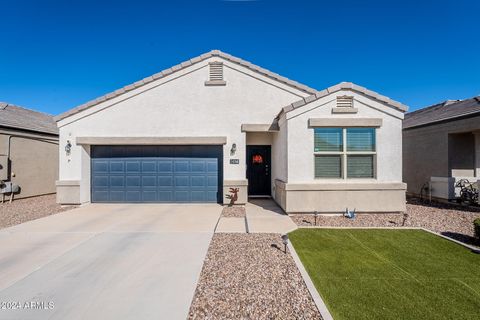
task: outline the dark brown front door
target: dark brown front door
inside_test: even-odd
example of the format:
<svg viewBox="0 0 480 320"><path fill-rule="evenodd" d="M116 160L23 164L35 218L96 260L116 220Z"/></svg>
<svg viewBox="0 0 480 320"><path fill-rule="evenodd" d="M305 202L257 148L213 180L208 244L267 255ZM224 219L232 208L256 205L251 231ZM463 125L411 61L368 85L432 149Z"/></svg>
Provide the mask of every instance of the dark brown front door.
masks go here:
<svg viewBox="0 0 480 320"><path fill-rule="evenodd" d="M271 196L271 146L247 146L247 168L248 190L248 196Z"/></svg>

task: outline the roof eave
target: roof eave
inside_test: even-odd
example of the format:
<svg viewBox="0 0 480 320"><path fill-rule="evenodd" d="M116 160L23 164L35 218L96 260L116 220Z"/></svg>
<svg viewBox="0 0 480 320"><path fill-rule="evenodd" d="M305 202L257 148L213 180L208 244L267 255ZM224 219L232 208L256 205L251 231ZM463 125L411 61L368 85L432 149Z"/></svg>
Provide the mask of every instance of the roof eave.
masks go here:
<svg viewBox="0 0 480 320"><path fill-rule="evenodd" d="M278 117L283 113L287 113L293 110L303 106L309 103L317 100L336 92L343 90L351 90L363 94L397 109L403 112L408 111L408 106L400 103L378 93L370 90L366 88L355 84L350 82L342 82L340 83L318 92L313 95L304 98L286 106L281 110L277 116Z"/></svg>

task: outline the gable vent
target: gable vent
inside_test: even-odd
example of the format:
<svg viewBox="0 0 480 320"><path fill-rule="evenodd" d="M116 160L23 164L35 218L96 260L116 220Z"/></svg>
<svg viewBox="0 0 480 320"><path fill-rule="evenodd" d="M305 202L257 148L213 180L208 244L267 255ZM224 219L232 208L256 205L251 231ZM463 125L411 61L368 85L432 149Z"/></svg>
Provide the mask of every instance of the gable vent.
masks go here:
<svg viewBox="0 0 480 320"><path fill-rule="evenodd" d="M354 107L354 103L353 96L349 96L346 95L342 96L337 96L336 101L336 106L332 108L332 113L336 114L339 113L347 114L348 113L357 113L358 109Z"/></svg>
<svg viewBox="0 0 480 320"><path fill-rule="evenodd" d="M337 107L342 108L353 108L353 97L351 96L337 96Z"/></svg>
<svg viewBox="0 0 480 320"><path fill-rule="evenodd" d="M205 82L205 85L215 86L216 85L226 85L226 83L223 78L223 63L221 62L210 62L209 65L209 80Z"/></svg>

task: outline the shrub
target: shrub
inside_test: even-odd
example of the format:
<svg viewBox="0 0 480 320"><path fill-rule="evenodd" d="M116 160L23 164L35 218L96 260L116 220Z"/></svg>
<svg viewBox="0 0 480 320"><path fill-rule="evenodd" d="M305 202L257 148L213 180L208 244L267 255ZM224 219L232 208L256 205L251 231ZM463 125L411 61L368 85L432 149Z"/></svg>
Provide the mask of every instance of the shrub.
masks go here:
<svg viewBox="0 0 480 320"><path fill-rule="evenodd" d="M478 218L474 220L474 230L475 236L478 242L480 242L480 218Z"/></svg>

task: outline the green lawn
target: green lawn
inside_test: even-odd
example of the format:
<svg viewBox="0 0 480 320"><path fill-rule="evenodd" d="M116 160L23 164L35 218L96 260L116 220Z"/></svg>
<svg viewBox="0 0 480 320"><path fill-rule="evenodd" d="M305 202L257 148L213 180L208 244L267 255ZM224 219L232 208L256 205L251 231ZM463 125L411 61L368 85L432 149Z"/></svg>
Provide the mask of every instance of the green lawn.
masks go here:
<svg viewBox="0 0 480 320"><path fill-rule="evenodd" d="M322 298L335 319L480 319L480 255L452 242L421 230L327 229L299 229L289 234L290 239Z"/></svg>

